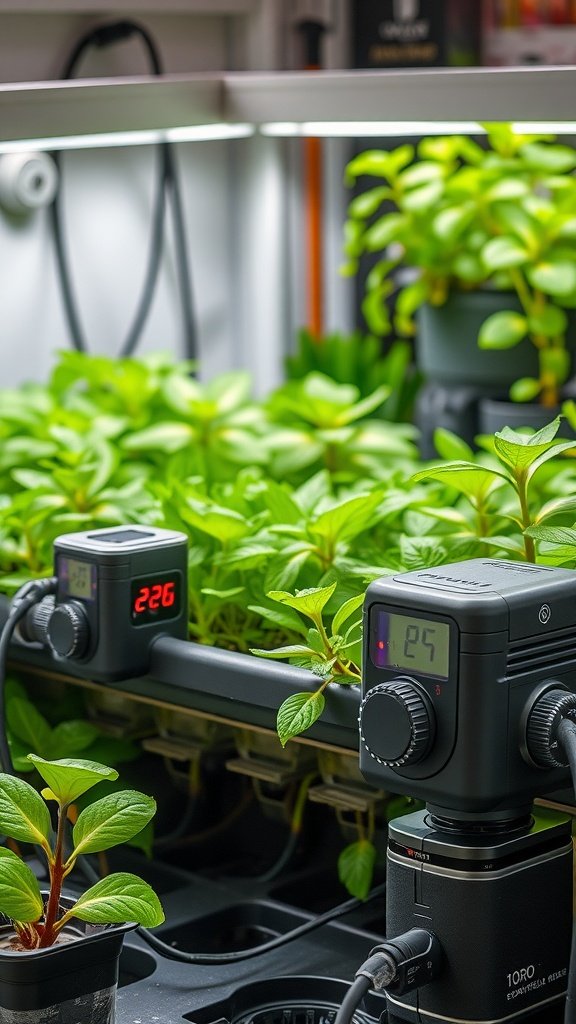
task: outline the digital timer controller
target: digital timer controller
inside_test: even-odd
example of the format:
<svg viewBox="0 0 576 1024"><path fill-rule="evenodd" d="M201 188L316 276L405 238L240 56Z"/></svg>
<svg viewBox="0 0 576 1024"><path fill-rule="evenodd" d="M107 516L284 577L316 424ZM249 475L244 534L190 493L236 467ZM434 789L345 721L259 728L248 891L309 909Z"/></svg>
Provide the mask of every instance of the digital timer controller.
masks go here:
<svg viewBox="0 0 576 1024"><path fill-rule="evenodd" d="M544 749L546 721L556 713L553 693L564 692L576 711L576 574L569 570L485 558L391 576L375 581L367 590L364 613L363 697L360 710L360 765L367 780L377 786L424 798L433 814L450 820L495 817L514 819L528 814L534 796L560 787L569 779L566 765L550 758Z"/></svg>
<svg viewBox="0 0 576 1024"><path fill-rule="evenodd" d="M362 701L359 714L361 771L368 782L380 789L425 800L427 807L388 824L386 934L394 937L416 927L428 929L439 941L448 967L431 984L399 996L387 991L389 1024L454 1021L490 1024L516 1021L542 1005L552 1016L565 994L572 928L572 842L569 818L532 806L533 797L559 789L569 781L565 751L559 749L555 729L561 716L576 718L576 572L551 567L481 558L377 579L368 589L364 609Z"/></svg>
<svg viewBox="0 0 576 1024"><path fill-rule="evenodd" d="M46 598L30 613L23 631L25 638L37 640L47 645L58 660L72 660L75 664L74 671L104 681L126 678L147 672L151 644L159 635L186 639L187 632L187 537L181 532L145 526L132 526L73 533L58 537L54 545L57 585L55 597Z"/></svg>

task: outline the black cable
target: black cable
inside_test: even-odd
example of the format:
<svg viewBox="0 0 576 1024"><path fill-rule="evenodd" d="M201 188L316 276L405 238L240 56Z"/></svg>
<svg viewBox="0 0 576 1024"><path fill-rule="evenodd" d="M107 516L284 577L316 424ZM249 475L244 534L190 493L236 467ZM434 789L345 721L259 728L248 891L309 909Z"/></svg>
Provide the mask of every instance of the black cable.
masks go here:
<svg viewBox="0 0 576 1024"><path fill-rule="evenodd" d="M156 288L162 255L167 195L172 197L176 262L182 311L184 339L188 359L197 360L198 351L190 268L187 249L183 205L172 148L168 142L158 146L158 163L148 260L142 289L134 318L119 352L120 357L129 357L136 348L149 312ZM102 47L137 36L141 39L147 52L153 76L162 76L163 69L159 51L150 33L138 23L126 20L106 24L84 34L76 44L63 69L62 80L71 79L85 51L91 46ZM50 211L57 266L64 308L73 345L80 352L88 351L72 283L72 279L65 247L60 193L58 189ZM58 153L52 153L54 160L61 173L61 162Z"/></svg>
<svg viewBox="0 0 576 1024"><path fill-rule="evenodd" d="M355 898L351 899L312 919L286 933L255 947L223 954L197 953L189 953L178 950L159 939L156 935L141 927L137 928L137 932L151 948L167 958L180 962L197 965L220 965L244 961L259 956L284 945L352 911L384 893L386 885L383 884L373 889L365 901Z"/></svg>
<svg viewBox="0 0 576 1024"><path fill-rule="evenodd" d="M154 838L153 846L155 850L168 851L173 843L185 836L190 830L197 815L199 801L197 795L190 795L184 812L177 826L169 832Z"/></svg>
<svg viewBox="0 0 576 1024"><path fill-rule="evenodd" d="M27 614L30 609L47 595L55 592L57 582L56 577L28 582L15 596L14 603L0 633L0 759L3 771L8 774L15 775L7 735L5 696L6 665L9 645L16 627Z"/></svg>
<svg viewBox="0 0 576 1024"><path fill-rule="evenodd" d="M274 864L266 871L254 877L254 882L268 882L274 880L289 863L295 853L300 836L300 832L291 830L287 840L284 845L281 853Z"/></svg>
<svg viewBox="0 0 576 1024"><path fill-rule="evenodd" d="M558 740L569 764L574 792L576 793L576 724L570 719L563 717L558 726L557 735ZM576 1024L576 932L573 925L571 946L564 1017L564 1024Z"/></svg>
<svg viewBox="0 0 576 1024"><path fill-rule="evenodd" d="M369 978L363 975L359 975L355 980L348 990L339 1008L335 1019L334 1024L351 1024L354 1014L365 996L371 987L371 982Z"/></svg>

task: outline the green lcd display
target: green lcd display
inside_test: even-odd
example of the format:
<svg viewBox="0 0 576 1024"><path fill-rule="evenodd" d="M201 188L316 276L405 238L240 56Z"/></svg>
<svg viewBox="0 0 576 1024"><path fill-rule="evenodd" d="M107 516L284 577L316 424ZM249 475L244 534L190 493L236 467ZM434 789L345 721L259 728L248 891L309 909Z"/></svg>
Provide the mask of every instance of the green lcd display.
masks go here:
<svg viewBox="0 0 576 1024"><path fill-rule="evenodd" d="M387 612L377 608L374 613L376 617L375 629L372 634L372 659L376 667L397 669L447 679L449 675L449 650L450 628L448 623Z"/></svg>

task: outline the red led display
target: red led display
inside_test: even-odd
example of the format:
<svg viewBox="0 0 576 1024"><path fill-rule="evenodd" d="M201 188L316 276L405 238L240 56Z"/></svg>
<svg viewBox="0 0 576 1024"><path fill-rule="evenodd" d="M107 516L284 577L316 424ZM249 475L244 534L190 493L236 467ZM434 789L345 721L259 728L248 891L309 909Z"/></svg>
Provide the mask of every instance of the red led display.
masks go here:
<svg viewBox="0 0 576 1024"><path fill-rule="evenodd" d="M173 581L168 581L164 583L157 583L150 585L141 585L134 601L133 610L135 614L140 614L148 610L154 611L160 608L171 608L175 602L175 590Z"/></svg>
<svg viewBox="0 0 576 1024"><path fill-rule="evenodd" d="M132 582L132 601L131 616L135 625L176 617L180 612L181 601L180 596L180 573L172 573L167 575L138 578Z"/></svg>

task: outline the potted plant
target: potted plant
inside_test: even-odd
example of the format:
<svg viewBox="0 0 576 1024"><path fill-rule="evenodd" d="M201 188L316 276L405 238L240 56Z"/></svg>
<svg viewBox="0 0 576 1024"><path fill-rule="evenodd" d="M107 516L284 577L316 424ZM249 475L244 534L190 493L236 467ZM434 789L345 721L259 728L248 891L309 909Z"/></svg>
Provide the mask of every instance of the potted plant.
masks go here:
<svg viewBox="0 0 576 1024"><path fill-rule="evenodd" d="M138 924L153 928L165 919L158 898L149 885L134 875L123 872L107 875L82 894L62 895L63 885L81 856L104 850L130 839L143 829L155 813L155 801L136 791L119 791L104 797L82 810L74 825L69 849L66 826L69 809L79 797L101 781L117 779L118 772L96 762L66 759L48 761L34 754L28 756L48 786L40 794L26 782L12 775L0 774L0 831L17 843L33 843L46 857L50 885L44 893L30 867L11 849L0 847L0 912L6 920L0 931L0 1016L8 1024L25 1021L40 1024L48 1019L56 1024L79 1020L96 1024L113 1024L119 955L125 933ZM49 804L56 803L56 829L52 828Z"/></svg>
<svg viewBox="0 0 576 1024"><path fill-rule="evenodd" d="M345 227L346 273L356 274L363 254L378 254L366 278L363 313L371 331L384 336L393 330L402 337L416 332L414 314L418 313L417 360L428 381L437 387L472 389L477 397L493 395L500 398L509 386L513 403L538 403L541 409L534 425L541 426L556 411L562 389L570 374L574 340L568 311L576 306L576 206L576 152L548 135L520 135L504 123L487 125L486 148L463 136L424 138L416 147L407 143L390 152L368 151L357 155L346 168L349 185L364 176L380 179L377 185L359 193L351 202ZM524 404L518 416L513 406L483 425L489 433L514 417L513 425L529 424L531 415ZM392 295L395 299L393 316L388 309Z"/></svg>

